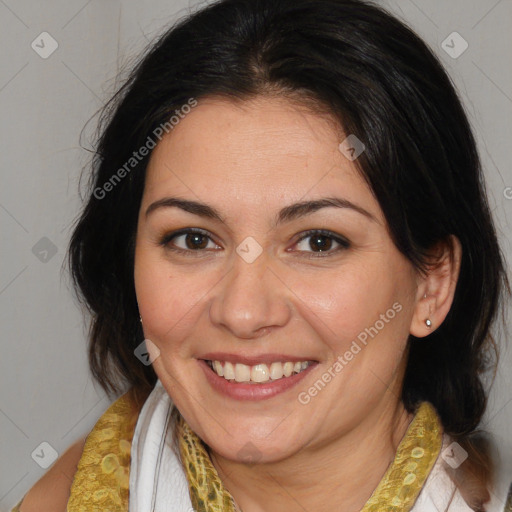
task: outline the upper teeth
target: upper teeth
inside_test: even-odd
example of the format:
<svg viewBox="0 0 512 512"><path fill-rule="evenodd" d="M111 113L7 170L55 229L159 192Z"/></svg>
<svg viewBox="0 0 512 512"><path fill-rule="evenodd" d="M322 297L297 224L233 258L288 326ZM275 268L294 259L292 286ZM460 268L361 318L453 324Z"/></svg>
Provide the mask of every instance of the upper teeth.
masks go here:
<svg viewBox="0 0 512 512"><path fill-rule="evenodd" d="M306 361L293 363L294 362L274 362L269 366L266 364L258 364L253 366L249 366L241 363L234 364L230 362L209 361L210 367L220 376L228 380L234 380L237 382L253 382L260 383L279 379L283 377L288 377L294 373L298 373L305 369L309 366L310 362Z"/></svg>

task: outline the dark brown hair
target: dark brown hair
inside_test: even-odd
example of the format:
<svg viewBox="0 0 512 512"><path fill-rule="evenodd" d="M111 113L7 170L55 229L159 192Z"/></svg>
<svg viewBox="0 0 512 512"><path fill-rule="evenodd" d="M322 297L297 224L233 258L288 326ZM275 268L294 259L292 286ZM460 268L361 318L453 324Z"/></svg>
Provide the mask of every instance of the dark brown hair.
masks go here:
<svg viewBox="0 0 512 512"><path fill-rule="evenodd" d="M488 399L480 377L487 370L495 368L498 354L490 331L504 290L509 290L502 257L487 202L482 172L474 136L453 84L435 55L413 31L381 8L369 2L352 0L219 0L177 23L153 44L104 111L99 141L92 167L90 194L74 231L69 248L69 261L76 289L92 315L89 355L91 371L107 392L117 392L126 385L135 387L142 400L157 380L152 367L142 365L133 352L143 339L133 281L134 242L148 154L103 198L97 193L145 142L155 129L191 98L218 96L242 100L269 93L315 101L319 111L329 111L346 134L354 134L367 146L356 163L380 205L397 248L421 271L427 266L430 249L453 234L460 240L463 250L460 274L451 311L443 323L425 339L410 337L408 363L403 386L403 402L410 413L423 399L433 403L447 432L470 451L470 462L462 467L486 467L485 449L472 449ZM485 483L491 473L491 465L477 481ZM486 500L483 490L474 503Z"/></svg>

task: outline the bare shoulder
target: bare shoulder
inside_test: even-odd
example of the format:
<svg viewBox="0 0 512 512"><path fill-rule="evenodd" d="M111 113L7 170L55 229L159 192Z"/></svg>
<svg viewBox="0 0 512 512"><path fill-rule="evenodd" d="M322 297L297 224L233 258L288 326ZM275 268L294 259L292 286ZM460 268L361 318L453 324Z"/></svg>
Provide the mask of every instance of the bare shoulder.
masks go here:
<svg viewBox="0 0 512 512"><path fill-rule="evenodd" d="M21 512L66 512L67 505L74 476L76 472L78 463L82 454L86 438L84 437L73 444L63 453L46 473L34 485L27 493L24 498L19 510Z"/></svg>

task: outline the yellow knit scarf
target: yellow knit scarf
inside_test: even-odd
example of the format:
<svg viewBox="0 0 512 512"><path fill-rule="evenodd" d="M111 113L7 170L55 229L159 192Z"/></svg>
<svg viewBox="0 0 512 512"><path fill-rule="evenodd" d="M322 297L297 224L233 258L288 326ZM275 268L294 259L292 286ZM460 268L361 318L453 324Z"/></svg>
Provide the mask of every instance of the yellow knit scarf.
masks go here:
<svg viewBox="0 0 512 512"><path fill-rule="evenodd" d="M433 406L427 402L423 402L419 407L416 414L398 448L394 459L377 487L363 508L360 512L382 512L384 505L386 512L407 512L411 509L425 482L439 454L442 444L442 430L441 423ZM193 508L197 512L235 512L237 508L234 499L224 486L202 442L184 421L179 422L179 440L180 452L189 485L189 490Z"/></svg>
<svg viewBox="0 0 512 512"><path fill-rule="evenodd" d="M112 512L128 512L130 453L131 443L136 417L127 393L111 405L88 436L73 482L67 512L79 512L101 510ZM435 462L442 446L442 427L434 408L429 402L423 402L419 407L404 437L398 447L394 460L361 512L407 512L411 509ZM178 424L179 449L189 485L189 493L195 512L235 512L236 506L233 498L224 486L201 440L184 421L180 420Z"/></svg>

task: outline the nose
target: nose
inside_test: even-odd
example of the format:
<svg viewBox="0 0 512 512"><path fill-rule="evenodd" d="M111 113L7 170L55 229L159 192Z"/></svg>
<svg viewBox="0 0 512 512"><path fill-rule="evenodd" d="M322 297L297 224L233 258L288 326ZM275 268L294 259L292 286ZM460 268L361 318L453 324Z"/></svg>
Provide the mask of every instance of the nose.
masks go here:
<svg viewBox="0 0 512 512"><path fill-rule="evenodd" d="M249 263L237 255L232 268L220 282L210 307L210 320L214 325L230 332L233 336L243 339L251 339L263 336L273 329L286 325L291 315L290 298L290 291L269 264L267 256L264 252L254 261Z"/></svg>

